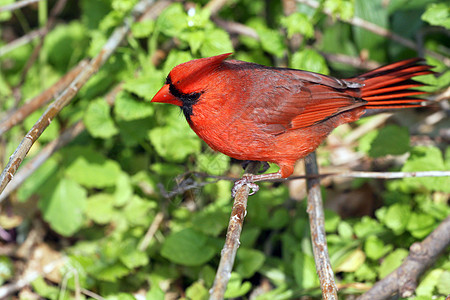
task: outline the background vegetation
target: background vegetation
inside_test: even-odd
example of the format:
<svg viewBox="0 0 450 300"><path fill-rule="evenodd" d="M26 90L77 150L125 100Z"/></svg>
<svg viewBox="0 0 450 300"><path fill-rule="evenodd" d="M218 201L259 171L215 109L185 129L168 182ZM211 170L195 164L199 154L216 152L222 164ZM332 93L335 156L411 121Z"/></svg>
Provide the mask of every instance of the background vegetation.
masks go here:
<svg viewBox="0 0 450 300"><path fill-rule="evenodd" d="M33 272L39 275L11 295L18 298L81 299L97 295L110 299L206 299L215 274L231 209L231 182L196 176L192 172L239 177L242 171L239 163L211 150L192 132L176 106L150 104L150 100L163 83L168 72L177 64L196 58L234 51L233 58L269 65L292 67L344 77L363 72L367 67L422 55L439 75L422 76L421 80L429 84L426 88L439 103L433 107L399 112L392 116L373 116L335 130L318 152L323 172L352 170L391 171L450 170L448 101L450 42L450 7L447 1L410 0L326 0L316 9L299 2L275 1L230 0L215 10L216 1L158 2L165 9L154 8L151 14L132 26L132 31L110 59L51 124L31 150L27 160L39 154L47 143L61 138L61 133L81 119L86 129L52 156L0 205L0 286L15 283ZM343 299L360 294L400 265L412 243L423 240L450 212L448 204L450 189L449 179L444 177L394 180L330 179L323 180L323 193L327 206L326 226L331 259ZM0 97L1 117L7 120L10 110L21 106L53 84L83 59L95 56L113 31L136 4L138 0L83 0L67 2L53 27L43 39L42 48L33 54L39 43L39 38L6 53L2 52L13 40L48 23L48 12L57 1L44 1L13 12L0 12ZM312 254L304 197L304 182L293 181L286 184L261 184L261 190L250 198L240 247L226 296L265 299L320 298L320 292ZM450 264L447 251L423 277L414 299L444 299L450 292ZM0 158L3 166L26 133L44 111L44 106L0 137ZM354 16L413 41L414 49L350 23ZM59 272L47 272L58 261L63 266ZM0 0L0 7L14 1Z"/></svg>

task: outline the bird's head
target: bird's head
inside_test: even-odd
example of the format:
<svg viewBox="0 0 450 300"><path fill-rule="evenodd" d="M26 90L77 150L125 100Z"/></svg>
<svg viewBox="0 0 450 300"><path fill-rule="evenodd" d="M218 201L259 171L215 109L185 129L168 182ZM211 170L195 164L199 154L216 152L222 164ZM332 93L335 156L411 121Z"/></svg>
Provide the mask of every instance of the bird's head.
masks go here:
<svg viewBox="0 0 450 300"><path fill-rule="evenodd" d="M173 104L182 107L184 111L192 107L192 105L196 103L203 92L204 79L214 71L231 53L227 53L216 56L192 60L188 62L178 65L172 69L168 76L164 85L153 98L150 102L156 102Z"/></svg>

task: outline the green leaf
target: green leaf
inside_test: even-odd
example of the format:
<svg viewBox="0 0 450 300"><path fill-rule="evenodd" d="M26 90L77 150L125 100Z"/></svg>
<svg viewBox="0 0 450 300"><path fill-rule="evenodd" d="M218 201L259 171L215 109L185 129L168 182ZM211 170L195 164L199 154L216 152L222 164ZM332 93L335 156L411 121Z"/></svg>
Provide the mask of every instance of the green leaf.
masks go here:
<svg viewBox="0 0 450 300"><path fill-rule="evenodd" d="M266 24L263 19L256 19L256 18L249 21L247 25L251 27L257 31L261 45L263 50L280 58L285 54L286 46L284 43L284 39L280 33L276 30L268 28Z"/></svg>
<svg viewBox="0 0 450 300"><path fill-rule="evenodd" d="M165 34L172 37L180 35L182 31L188 27L187 16L185 12L181 3L174 3L166 8L159 16L156 22L156 28Z"/></svg>
<svg viewBox="0 0 450 300"><path fill-rule="evenodd" d="M280 21L281 25L283 25L287 30L288 38L292 38L293 35L297 33L304 35L304 37L308 38L312 38L314 35L314 28L312 24L307 15L299 12L296 12L284 17Z"/></svg>
<svg viewBox="0 0 450 300"><path fill-rule="evenodd" d="M135 78L134 77L127 80L123 86L124 90L134 94L148 101L150 101L157 92L162 87L164 80L164 76L160 71L152 70L147 72L143 72L139 77ZM117 97L115 107L115 112L119 114L123 120L129 120L141 118L151 115L153 105L149 102L139 101L130 95L124 92L120 92ZM144 112L139 112L138 109L144 109ZM133 117L126 117L129 113ZM123 103L118 103L117 101L123 101ZM125 105L132 105L129 108ZM124 111L119 110L124 108ZM134 102L130 101L134 99ZM120 106L116 108L119 104Z"/></svg>
<svg viewBox="0 0 450 300"><path fill-rule="evenodd" d="M124 92L120 92L117 96L114 107L114 112L117 118L126 121L130 121L144 118L153 115L154 110L154 106L149 102L145 102L141 100L136 99L128 93ZM147 92L146 96L151 95L151 98L156 92L156 90L154 94L152 91L149 95ZM124 84L128 86L126 89L130 90L130 85ZM141 80L142 78L138 79Z"/></svg>
<svg viewBox="0 0 450 300"><path fill-rule="evenodd" d="M83 223L83 219L86 203L87 191L72 179L60 178L55 184L49 194L43 196L38 205L43 215L43 217L55 231L64 236L70 236L79 230Z"/></svg>
<svg viewBox="0 0 450 300"><path fill-rule="evenodd" d="M95 222L99 224L106 224L110 222L113 217L114 209L113 210L114 199L112 195L104 193L98 193L88 198L86 206L86 215Z"/></svg>
<svg viewBox="0 0 450 300"><path fill-rule="evenodd" d="M361 266L365 261L366 256L364 252L360 249L355 249L355 250L348 254L336 267L336 271L339 272L354 272L361 267Z"/></svg>
<svg viewBox="0 0 450 300"><path fill-rule="evenodd" d="M384 278L397 268L402 264L404 257L405 259L408 255L408 251L404 249L396 249L386 257L383 261L380 266L379 273L380 279Z"/></svg>
<svg viewBox="0 0 450 300"><path fill-rule="evenodd" d="M230 213L230 210L228 206L219 207L215 204L211 204L201 211L193 216L192 221L194 228L208 235L215 236L219 235L227 226Z"/></svg>
<svg viewBox="0 0 450 300"><path fill-rule="evenodd" d="M445 269L439 277L439 279L437 283L437 287L438 291L441 295L450 295L450 284L449 286L450 278L450 271Z"/></svg>
<svg viewBox="0 0 450 300"><path fill-rule="evenodd" d="M14 267L12 262L10 258L6 256L0 256L0 285L3 285L5 281L6 281L13 277L14 273Z"/></svg>
<svg viewBox="0 0 450 300"><path fill-rule="evenodd" d="M117 206L122 206L128 202L131 198L133 194L133 189L131 185L131 180L127 173L122 172L117 178L117 181L115 186L114 199L114 205Z"/></svg>
<svg viewBox="0 0 450 300"><path fill-rule="evenodd" d="M378 221L367 216L364 216L359 222L355 224L354 229L354 231L357 237L361 239L377 233L383 232L385 229L382 224L381 225Z"/></svg>
<svg viewBox="0 0 450 300"><path fill-rule="evenodd" d="M60 24L50 31L46 36L42 50L42 54L47 58L48 62L56 68L59 72L65 73L67 69L83 58L88 48L88 38L84 27L81 23L74 21L68 24Z"/></svg>
<svg viewBox="0 0 450 300"><path fill-rule="evenodd" d="M132 239L128 239L120 244L120 254L119 259L127 268L132 269L147 265L149 261L148 255L145 252L138 250L136 240Z"/></svg>
<svg viewBox="0 0 450 300"><path fill-rule="evenodd" d="M343 239L352 240L353 236L353 231L352 226L348 223L344 221L343 221L341 222L340 222L337 229L338 233Z"/></svg>
<svg viewBox="0 0 450 300"><path fill-rule="evenodd" d="M376 213L377 218L389 228L397 235L402 234L405 230L410 218L411 214L411 207L406 204L395 203L387 208L387 210L384 214L378 213L383 210L378 210Z"/></svg>
<svg viewBox="0 0 450 300"><path fill-rule="evenodd" d="M118 130L115 125L110 114L111 107L109 106L103 98L98 98L90 102L84 116L84 123L86 127L89 132L93 137L106 139L110 138L118 133Z"/></svg>
<svg viewBox="0 0 450 300"><path fill-rule="evenodd" d="M157 153L162 157L169 161L177 161L175 162L183 161L188 155L200 152L201 144L200 140L184 120L177 119L176 120L172 113L173 120L169 125L162 127L158 127L151 130L148 136Z"/></svg>
<svg viewBox="0 0 450 300"><path fill-rule="evenodd" d="M196 281L186 289L186 298L189 299L207 300L209 298L209 294L208 290L201 281Z"/></svg>
<svg viewBox="0 0 450 300"><path fill-rule="evenodd" d="M292 266L295 278L298 288L303 289L307 289L317 287L319 286L319 282L315 267L315 263L313 257L296 250Z"/></svg>
<svg viewBox="0 0 450 300"><path fill-rule="evenodd" d="M257 250L245 248L239 248L237 252L236 260L237 258L236 267L236 272L240 274L244 278L249 278L253 276L255 272L257 272L263 265L265 260L265 256L263 252Z"/></svg>
<svg viewBox="0 0 450 300"><path fill-rule="evenodd" d="M426 296L432 298L432 296L435 296L435 289L439 281L439 279L444 271L441 269L434 269L436 270L432 270L425 275L422 279L417 288L415 292L417 296ZM448 281L447 283L447 290L448 288Z"/></svg>
<svg viewBox="0 0 450 300"><path fill-rule="evenodd" d="M327 209L326 211L325 209L325 229L327 233L331 233L336 231L339 223L340 223L341 219L339 215L335 212Z"/></svg>
<svg viewBox="0 0 450 300"><path fill-rule="evenodd" d="M150 210L156 207L156 203L154 202L147 201L143 199L136 195L134 195L128 202L124 209L122 211L127 220L129 224L133 225L137 225L148 226L151 221L154 218L149 214Z"/></svg>
<svg viewBox="0 0 450 300"><path fill-rule="evenodd" d="M447 3L433 3L428 6L426 11L425 12L422 16L422 20L426 21L432 25L438 26L442 26L448 29L450 29L450 5Z"/></svg>
<svg viewBox="0 0 450 300"><path fill-rule="evenodd" d="M358 280L361 281L374 281L377 277L377 272L367 265L367 263L363 263L355 272L355 275Z"/></svg>
<svg viewBox="0 0 450 300"><path fill-rule="evenodd" d="M129 274L129 269L122 264L120 263L115 263L117 264L109 265L99 270L93 274L96 278L104 281L113 282L117 282L118 279L123 277Z"/></svg>
<svg viewBox="0 0 450 300"><path fill-rule="evenodd" d="M291 68L320 73L323 74L329 74L329 70L323 57L315 51L311 49L305 49L295 53L294 54L291 59L290 66Z"/></svg>
<svg viewBox="0 0 450 300"><path fill-rule="evenodd" d="M237 298L242 296L249 292L252 286L250 282L246 281L247 282L242 282L242 279L238 273L232 271L230 279L228 283L224 298Z"/></svg>
<svg viewBox="0 0 450 300"><path fill-rule="evenodd" d="M412 149L410 156L403 166L401 171L405 172L424 171L441 171L448 170L448 166L445 165L441 152L438 147L433 147L417 146ZM407 186L414 188L418 188L423 186L432 191L440 191L450 193L450 186L448 183L448 177L423 177L421 178L405 178L404 181Z"/></svg>
<svg viewBox="0 0 450 300"><path fill-rule="evenodd" d="M132 28L131 28L133 36L137 38L142 38L149 37L154 30L155 26L155 22L152 20L142 20L144 21L137 22L132 24Z"/></svg>
<svg viewBox="0 0 450 300"><path fill-rule="evenodd" d="M46 299L58 299L58 297L60 290L59 288L49 284L42 278L44 277L39 277L31 283L33 289L37 294Z"/></svg>
<svg viewBox="0 0 450 300"><path fill-rule="evenodd" d="M166 75L176 66L182 63L184 63L193 59L192 55L189 52L185 51L170 51L170 52L167 58L164 63L163 72L164 75Z"/></svg>
<svg viewBox="0 0 450 300"><path fill-rule="evenodd" d="M221 153L200 153L197 157L197 165L201 171L207 173L211 175L220 175L225 173L229 168L230 157L227 156Z"/></svg>
<svg viewBox="0 0 450 300"><path fill-rule="evenodd" d="M360 51L365 50L371 51L369 54L371 59L382 61L384 61L386 57L386 53L383 49L386 42L385 38L379 35L366 30L358 26L353 26L354 38ZM374 0L370 1L362 0L355 0L355 16L374 24L384 28L388 28L388 16L387 9L383 9L383 0Z"/></svg>
<svg viewBox="0 0 450 300"><path fill-rule="evenodd" d="M435 219L431 216L427 214L412 212L409 221L407 225L407 229L411 234L413 236L418 239L421 239L427 236L432 231L433 231L437 224L436 223Z"/></svg>
<svg viewBox="0 0 450 300"><path fill-rule="evenodd" d="M51 180L52 177L57 176L57 171L59 167L59 164L55 156L55 155L51 157L46 161L33 173L31 175L21 186L18 191L17 195L20 201L25 201L29 199L34 193L38 193L43 184Z"/></svg>
<svg viewBox="0 0 450 300"><path fill-rule="evenodd" d="M162 246L161 255L166 258L175 263L187 266L199 266L210 260L215 254L215 249L207 244L208 240L207 236L193 229L187 228L175 233L171 233L164 242Z"/></svg>
<svg viewBox="0 0 450 300"><path fill-rule="evenodd" d="M383 241L376 236L374 235L368 237L364 243L364 251L367 257L373 260L378 260L392 250L393 246L391 245L385 245Z"/></svg>
<svg viewBox="0 0 450 300"><path fill-rule="evenodd" d="M372 141L370 150L369 151L369 155L372 157L379 157L384 156L389 154L396 155L402 154L407 152L410 148L410 139L408 129L405 127L401 127L392 125L388 125L380 130L374 140ZM395 140L395 142L391 141Z"/></svg>
<svg viewBox="0 0 450 300"><path fill-rule="evenodd" d="M202 45L200 49L201 54L203 57L207 57L225 53L229 53L234 51L230 38L227 32L219 28L215 28L205 32L205 38Z"/></svg>
<svg viewBox="0 0 450 300"><path fill-rule="evenodd" d="M110 186L114 186L121 171L118 163L107 159L99 153L91 149L80 147L74 147L66 148L65 151L66 155L71 162L65 170L66 175L80 184L87 187L104 188Z"/></svg>

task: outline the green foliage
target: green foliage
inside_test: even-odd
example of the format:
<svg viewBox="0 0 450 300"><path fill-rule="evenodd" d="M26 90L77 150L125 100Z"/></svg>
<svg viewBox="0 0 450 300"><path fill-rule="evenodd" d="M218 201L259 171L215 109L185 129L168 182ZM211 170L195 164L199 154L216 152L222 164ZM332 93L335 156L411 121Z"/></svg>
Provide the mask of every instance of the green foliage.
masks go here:
<svg viewBox="0 0 450 300"><path fill-rule="evenodd" d="M87 130L49 158L20 188L11 198L7 211L13 213L22 205L29 214L20 215L21 224L13 228L19 242L25 239L35 218L43 218L50 233L46 233L43 241L68 256L59 285L66 286L65 291L43 278L36 279L30 286L39 297L51 299L75 299L77 287L90 290L107 299L164 298L207 299L213 282L231 211L231 181L223 180L203 185L205 181L215 180L191 175L193 171L219 176L239 176L243 169L229 157L211 150L192 131L178 107L149 103L174 66L192 59L231 52L234 58L269 65L300 69L347 78L361 71L345 63L335 61L322 54L337 54L371 59L383 64L418 55L414 51L374 33L338 20L358 17L414 41L420 32L423 50L446 55L447 36L443 28L449 29L449 6L445 1L417 0L368 1L360 0L323 0L317 10L297 2L295 13L284 15L282 1L262 1L240 0L227 3L214 18L243 24L251 28L250 35L227 31L211 19L211 11L203 6L207 1L173 2L153 20L147 19L131 24L131 31L106 63L77 94L76 98L60 114L33 147L25 163L70 126L81 119ZM448 177L430 177L371 182L363 179L336 189L339 184L325 186L328 202L345 189L360 190L370 187L378 202L368 216L341 216L335 211L327 210L325 223L330 257L339 282L351 286L356 282L370 286L393 271L405 258L412 243L421 241L450 214ZM311 244L306 202L292 201L295 184L260 183L260 191L250 198L237 256L226 294L227 298L249 298L257 289L263 291L255 299L321 298ZM24 77L24 71L37 42L26 44L0 57L0 111L4 112L39 94L58 80L82 59L96 56L115 28L121 24L138 0L83 0L73 2L58 18L55 28L45 37L41 52ZM358 152L358 166L389 171L444 171L450 169L450 148L443 144L438 132L449 124L443 122L430 129L429 139L432 146L422 146L416 137L420 125L406 118L372 130L347 147ZM450 266L444 257L423 275L416 292L416 299L442 298L449 293ZM10 31L18 37L34 27L34 9L0 14L0 49L10 42ZM428 84L423 90L433 92L445 89L450 83L450 71L444 61L427 54L426 59L440 75L423 75L418 80ZM43 112L43 107L2 137L2 152L6 158ZM16 257L1 256L0 261L0 286L20 276L15 268ZM343 288L342 297L364 291ZM328 166L332 164L326 148L320 150ZM3 211L0 215L0 226L7 229ZM332 12L333 18L323 17L322 8ZM179 191L168 200L165 192ZM0 0L0 7L14 1ZM367 117L354 126L372 121ZM277 172L273 165L269 171Z"/></svg>

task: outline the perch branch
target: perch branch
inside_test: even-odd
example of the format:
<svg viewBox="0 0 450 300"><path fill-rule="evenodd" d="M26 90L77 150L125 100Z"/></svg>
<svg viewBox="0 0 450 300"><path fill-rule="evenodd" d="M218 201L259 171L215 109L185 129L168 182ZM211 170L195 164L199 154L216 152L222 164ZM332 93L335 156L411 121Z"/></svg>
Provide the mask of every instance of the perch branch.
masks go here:
<svg viewBox="0 0 450 300"><path fill-rule="evenodd" d="M229 279L230 279L232 269L238 248L240 244L240 237L246 212L247 202L250 188L246 185L243 185L238 191L235 197L226 236L226 240L223 248L221 252L221 257L218 269L215 278L213 286L210 291L210 300L218 300L223 299ZM250 174L256 173L260 165L259 162L250 162L246 168L245 173Z"/></svg>
<svg viewBox="0 0 450 300"><path fill-rule="evenodd" d="M323 299L328 300L337 300L337 287L334 278L334 274L331 265L329 257L326 239L324 220L325 220L320 188L320 178L307 178L308 202L307 212L309 216L311 234L311 238L316 268L319 277ZM313 152L305 158L305 171L307 175L318 175L318 167L315 152Z"/></svg>
<svg viewBox="0 0 450 300"><path fill-rule="evenodd" d="M152 0L142 0L136 4L131 13L124 21L124 24L120 27L116 28L97 56L92 59L89 64L61 95L52 103L24 138L11 157L8 164L0 176L0 194L5 189L6 185L10 182L24 158L34 143L53 119L73 98L79 90L88 80L107 60L112 54L129 31L132 24L142 13L146 11L153 2Z"/></svg>
<svg viewBox="0 0 450 300"><path fill-rule="evenodd" d="M358 298L358 300L381 299L390 299L391 296L398 293L403 298L411 297L416 289L418 279L437 259L440 253L444 251L450 244L450 215L427 237L423 241L412 244L410 248L410 253L401 266L384 278L376 283L370 290Z"/></svg>

